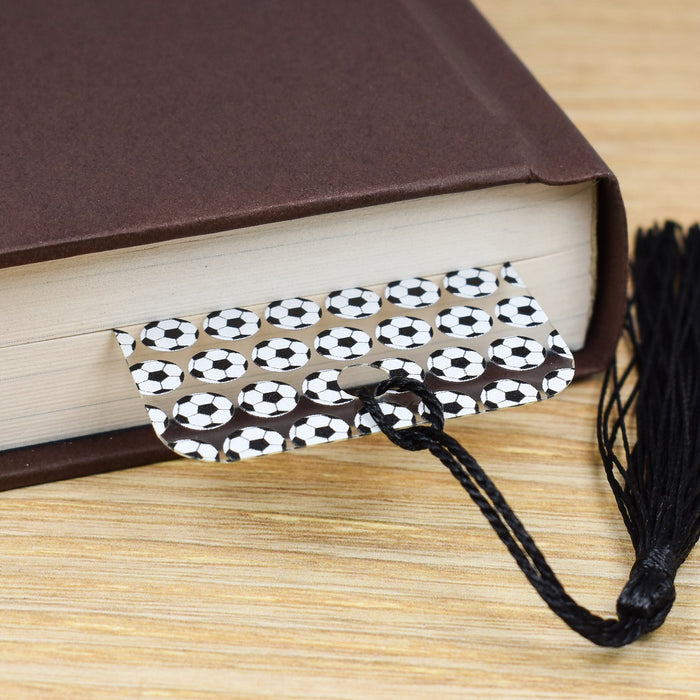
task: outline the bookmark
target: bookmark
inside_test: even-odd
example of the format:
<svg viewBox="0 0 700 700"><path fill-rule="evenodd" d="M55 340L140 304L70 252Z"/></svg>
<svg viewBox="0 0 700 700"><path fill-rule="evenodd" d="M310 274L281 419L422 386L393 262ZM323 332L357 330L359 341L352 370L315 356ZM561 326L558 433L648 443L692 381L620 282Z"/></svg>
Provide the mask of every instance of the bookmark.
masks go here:
<svg viewBox="0 0 700 700"><path fill-rule="evenodd" d="M168 447L180 455L205 461L232 461L366 434L380 430L375 419L356 395L355 388L391 377L407 377L423 382L436 394L446 418L530 403L557 394L573 379L573 356L511 264L485 268L466 268L433 276L398 280L383 284L343 289L304 298L293 297L247 308L230 307L188 318L168 318L114 331L155 432ZM414 395L396 392L381 403L381 410L395 429L425 422L426 407Z"/></svg>
<svg viewBox="0 0 700 700"><path fill-rule="evenodd" d="M639 231L632 273L634 287L624 326L633 354L628 365L620 369L614 359L604 378L598 417L598 440L605 471L635 549L636 561L617 601L617 618L603 618L578 605L564 589L530 534L477 461L444 430L444 418L530 403L558 393L573 379L573 356L511 265L464 269L437 276L396 281L385 285L341 290L308 299L293 298L247 309L231 308L188 319L168 319L114 332L157 434L179 454L201 459L232 461L380 430L402 449L428 451L448 468L490 523L526 577L550 608L571 628L595 644L619 648L660 627L675 601L674 575L700 537L700 284L700 227L694 225L685 236L678 225L668 222L663 230ZM371 369L386 377L380 381L366 372Z"/></svg>

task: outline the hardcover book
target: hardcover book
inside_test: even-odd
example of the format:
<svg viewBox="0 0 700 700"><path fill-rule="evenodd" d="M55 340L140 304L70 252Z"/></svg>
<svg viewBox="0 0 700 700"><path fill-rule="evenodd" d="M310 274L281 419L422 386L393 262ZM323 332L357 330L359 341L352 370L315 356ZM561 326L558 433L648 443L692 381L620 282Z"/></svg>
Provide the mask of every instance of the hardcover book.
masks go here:
<svg viewBox="0 0 700 700"><path fill-rule="evenodd" d="M153 434L110 329L151 321L383 283L395 279L430 276L460 268L512 261L574 351L579 375L599 370L612 353L623 315L627 243L623 208L616 180L595 152L472 5L460 0L363 2L132 2L106 4L68 0L39 9L26 3L7 3L0 28L3 147L0 152L0 390L1 394L0 487L7 488L152 462L173 456Z"/></svg>

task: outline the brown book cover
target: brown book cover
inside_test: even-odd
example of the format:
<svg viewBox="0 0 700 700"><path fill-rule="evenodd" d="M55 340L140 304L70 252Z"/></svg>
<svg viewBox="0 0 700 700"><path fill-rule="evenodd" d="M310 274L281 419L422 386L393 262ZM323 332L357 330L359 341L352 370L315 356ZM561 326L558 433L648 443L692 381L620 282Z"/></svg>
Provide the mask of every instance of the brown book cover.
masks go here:
<svg viewBox="0 0 700 700"><path fill-rule="evenodd" d="M331 3L321 0L236 2L185 0L127 0L118 3L60 0L53 3L4 3L0 37L4 110L0 110L0 212L0 268L195 235L410 198L520 182L565 184L598 179L598 289L585 347L576 356L579 375L600 369L612 352L621 322L624 301L627 239L624 212L616 179L595 152L471 4L460 0L357 0ZM147 427L0 454L0 487L12 487L151 462L171 456Z"/></svg>

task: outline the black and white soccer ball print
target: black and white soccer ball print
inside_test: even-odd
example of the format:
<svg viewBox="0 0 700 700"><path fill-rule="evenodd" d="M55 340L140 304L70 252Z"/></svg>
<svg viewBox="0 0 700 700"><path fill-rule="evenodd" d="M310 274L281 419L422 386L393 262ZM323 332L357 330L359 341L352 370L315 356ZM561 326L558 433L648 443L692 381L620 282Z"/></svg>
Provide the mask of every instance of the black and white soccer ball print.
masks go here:
<svg viewBox="0 0 700 700"><path fill-rule="evenodd" d="M237 461L256 456L281 452L285 449L285 437L276 431L256 426L249 426L235 431L225 438L223 445L223 450L230 461Z"/></svg>
<svg viewBox="0 0 700 700"><path fill-rule="evenodd" d="M470 381L477 378L485 371L486 365L485 360L481 354L469 348L461 347L447 347L434 352L429 356L427 363L429 371L438 377L446 381L457 382Z"/></svg>
<svg viewBox="0 0 700 700"><path fill-rule="evenodd" d="M203 461L214 462L219 461L219 453L217 448L212 444L189 438L183 438L167 444L171 449L178 454L184 457Z"/></svg>
<svg viewBox="0 0 700 700"><path fill-rule="evenodd" d="M540 396L538 390L532 385L526 382L519 381L512 379L500 379L485 386L481 393L481 401L487 410L492 410L526 404L539 400Z"/></svg>
<svg viewBox="0 0 700 700"><path fill-rule="evenodd" d="M396 404L383 400L379 405L382 413L390 426L397 429L409 427L415 424L415 417L412 411L408 408L402 405ZM367 409L363 407L357 413L355 417L355 426L361 434L366 434L379 431L380 430L376 422Z"/></svg>
<svg viewBox="0 0 700 700"><path fill-rule="evenodd" d="M461 338L477 338L491 331L493 324L492 316L482 309L470 306L455 306L444 310L438 314L436 321L437 328L443 333L452 337Z"/></svg>
<svg viewBox="0 0 700 700"><path fill-rule="evenodd" d="M501 268L500 273L502 279L513 286L524 288L526 287L522 279L513 266L509 263L505 263Z"/></svg>
<svg viewBox="0 0 700 700"><path fill-rule="evenodd" d="M147 361L135 364L130 367L132 377L140 393L144 395L158 395L168 393L176 389L181 385L184 378L184 373L178 365L169 362L158 360L147 360Z"/></svg>
<svg viewBox="0 0 700 700"><path fill-rule="evenodd" d="M321 355L332 360L345 361L357 359L367 354L372 346L372 341L369 335L361 330L348 327L334 327L321 332L315 339L314 346L317 352Z"/></svg>
<svg viewBox="0 0 700 700"><path fill-rule="evenodd" d="M233 419L234 409L233 403L225 396L209 392L200 392L184 396L177 401L173 409L173 418L182 426L196 430L209 430L221 427Z"/></svg>
<svg viewBox="0 0 700 700"><path fill-rule="evenodd" d="M328 311L341 318L350 319L360 319L367 318L379 312L381 305L381 298L376 292L362 288L354 287L333 292L326 298L325 305Z"/></svg>
<svg viewBox="0 0 700 700"><path fill-rule="evenodd" d="M454 391L446 390L436 392L436 398L441 402L444 418L451 418L478 413L478 404L476 400L467 394ZM424 418L428 419L428 412L425 404L421 401L418 406L417 411Z"/></svg>
<svg viewBox="0 0 700 700"><path fill-rule="evenodd" d="M397 306L405 308L422 308L430 306L436 303L440 297L440 288L432 281L420 278L410 278L402 280L395 281L387 285L385 292L386 300Z"/></svg>
<svg viewBox="0 0 700 700"><path fill-rule="evenodd" d="M197 327L192 323L186 320L172 318L149 323L143 328L140 338L142 343L147 347L157 351L168 352L176 351L188 348L197 341L199 334Z"/></svg>
<svg viewBox="0 0 700 700"><path fill-rule="evenodd" d="M283 329L296 330L308 328L319 322L321 318L321 310L318 304L310 300L301 298L292 298L274 302L267 307L265 311L265 319L272 325Z"/></svg>
<svg viewBox="0 0 700 700"><path fill-rule="evenodd" d="M139 391L148 398L147 412L156 432L177 452L199 460L235 460L378 430L375 423L351 391L341 389L340 375L349 365L366 363L390 376L426 381L441 401L446 418L536 401L559 392L573 379L573 355L560 335L553 330L539 304L530 296L514 268L508 263L500 266L463 268L432 278L409 277L369 288L349 287L324 295L291 297L250 308L227 308L193 318L171 318L114 332ZM379 404L394 428L406 427L424 418L424 407L409 392L389 391Z"/></svg>
<svg viewBox="0 0 700 700"><path fill-rule="evenodd" d="M481 268L467 268L449 273L444 277L443 285L448 291L457 296L465 298L480 298L494 293L498 287L498 278L491 272Z"/></svg>
<svg viewBox="0 0 700 700"><path fill-rule="evenodd" d="M496 305L496 314L499 320L513 327L528 328L539 326L547 322L548 318L537 301L532 297L523 295L509 298L501 301Z"/></svg>
<svg viewBox="0 0 700 700"><path fill-rule="evenodd" d="M405 359L393 357L389 357L381 360L376 361L371 365L385 372L391 377L402 377L422 381L424 377L424 370L417 362Z"/></svg>
<svg viewBox="0 0 700 700"><path fill-rule="evenodd" d="M168 414L160 408L146 404L145 406L149 419L154 430L158 436L162 436L168 426L169 420Z"/></svg>
<svg viewBox="0 0 700 700"><path fill-rule="evenodd" d="M568 359L572 359L573 355L567 344L559 333L555 330L548 335L548 345L551 350L557 354Z"/></svg>
<svg viewBox="0 0 700 700"><path fill-rule="evenodd" d="M337 381L342 370L336 369L325 369L313 373L309 375L303 380L302 387L303 394L313 401L328 406L347 404L355 398L341 389Z"/></svg>
<svg viewBox="0 0 700 700"><path fill-rule="evenodd" d="M310 350L304 343L298 340L287 338L271 338L256 345L252 352L252 359L255 364L266 370L277 372L288 372L304 367L310 358Z"/></svg>
<svg viewBox="0 0 700 700"><path fill-rule="evenodd" d="M136 346L136 341L134 337L127 332L116 329L114 329L114 334L124 357L127 358L133 354Z"/></svg>
<svg viewBox="0 0 700 700"><path fill-rule="evenodd" d="M296 408L298 401L297 391L291 386L281 382L264 380L248 385L242 389L238 397L238 405L248 414L263 418L270 418L282 416L290 412Z"/></svg>
<svg viewBox="0 0 700 700"><path fill-rule="evenodd" d="M191 358L188 364L188 371L194 378L207 383L226 383L237 380L245 374L248 364L246 358L238 352L221 348L216 348L198 353Z"/></svg>
<svg viewBox="0 0 700 700"><path fill-rule="evenodd" d="M542 389L546 396L553 396L564 390L573 379L574 375L574 368L562 368L548 373L545 376L542 383Z"/></svg>
<svg viewBox="0 0 700 700"><path fill-rule="evenodd" d="M489 359L497 365L506 369L518 371L530 370L540 366L546 360L546 352L542 345L534 339L522 336L509 336L495 340L490 346L488 350Z"/></svg>
<svg viewBox="0 0 700 700"><path fill-rule="evenodd" d="M340 418L323 414L312 414L300 419L293 424L290 430L290 438L296 446L301 447L349 438L351 435L350 426Z"/></svg>
<svg viewBox="0 0 700 700"><path fill-rule="evenodd" d="M205 332L214 338L221 340L234 341L244 339L255 335L260 328L261 324L260 318L251 311L239 308L231 308L212 312L204 319L203 326Z"/></svg>
<svg viewBox="0 0 700 700"><path fill-rule="evenodd" d="M395 316L379 323L376 328L375 333L377 340L386 346L393 349L404 350L421 347L430 342L433 332L431 325L422 319L405 316Z"/></svg>

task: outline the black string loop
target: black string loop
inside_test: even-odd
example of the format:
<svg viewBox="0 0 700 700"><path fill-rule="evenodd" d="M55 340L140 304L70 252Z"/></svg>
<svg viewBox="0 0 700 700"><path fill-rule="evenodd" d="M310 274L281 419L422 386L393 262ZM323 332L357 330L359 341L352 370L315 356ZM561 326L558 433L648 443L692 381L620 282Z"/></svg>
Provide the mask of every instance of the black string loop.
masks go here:
<svg viewBox="0 0 700 700"><path fill-rule="evenodd" d="M657 553L635 569L618 605L619 619L607 619L596 616L578 604L568 595L524 526L512 510L499 490L474 458L465 450L463 446L443 430L443 414L438 398L421 382L405 378L392 378L379 384L373 392L368 389L361 390L358 395L384 434L397 445L409 450L427 449L447 467L480 509L529 581L552 610L573 629L591 641L602 646L621 646L658 627L663 621L673 601L666 595L648 595L654 591L668 591L663 584L667 578L663 562L663 553ZM397 430L381 410L379 397L391 389L411 392L420 397L431 420L431 425L414 426ZM647 574L649 569L654 569L655 576L650 579Z"/></svg>
<svg viewBox="0 0 700 700"><path fill-rule="evenodd" d="M437 435L444 429L444 416L442 405L433 392L421 382L407 377L393 376L379 383L373 391L369 388L363 388L359 390L358 395L363 402L369 413L387 437L398 446L411 451L429 449L434 442ZM379 398L389 391L410 392L421 399L425 408L424 414L430 425L413 426L396 430L382 411Z"/></svg>

